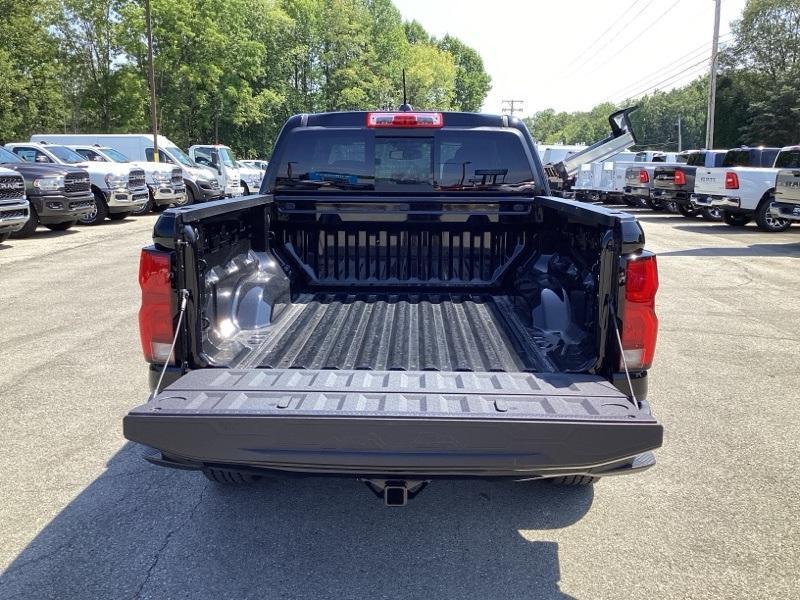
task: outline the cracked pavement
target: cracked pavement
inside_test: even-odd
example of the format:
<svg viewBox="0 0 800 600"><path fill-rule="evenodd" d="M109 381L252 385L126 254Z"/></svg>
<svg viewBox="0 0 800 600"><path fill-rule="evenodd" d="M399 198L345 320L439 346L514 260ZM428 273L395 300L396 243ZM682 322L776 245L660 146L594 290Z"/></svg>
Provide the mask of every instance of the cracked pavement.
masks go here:
<svg viewBox="0 0 800 600"><path fill-rule="evenodd" d="M659 253L661 287L657 304L662 328L648 397L666 428L665 447L656 452L658 465L646 474L604 480L592 490L559 489L547 485L461 481L433 483L405 509L385 509L359 482L333 479L276 479L242 489L217 487L195 473L162 469L143 462L140 449L121 438L122 416L147 395L146 373L136 331L138 249L149 241L154 216L62 233L39 232L34 238L0 244L0 335L4 341L0 386L0 532L0 598L143 598L401 598L800 598L800 533L798 527L800 464L796 449L800 433L800 226L778 235L645 211L640 214L650 248Z"/></svg>

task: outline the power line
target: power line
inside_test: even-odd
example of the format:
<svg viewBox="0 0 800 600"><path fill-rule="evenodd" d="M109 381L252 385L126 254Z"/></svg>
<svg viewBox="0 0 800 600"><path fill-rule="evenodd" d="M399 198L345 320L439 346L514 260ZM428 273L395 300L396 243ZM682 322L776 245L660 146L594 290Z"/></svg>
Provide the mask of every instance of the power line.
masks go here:
<svg viewBox="0 0 800 600"><path fill-rule="evenodd" d="M620 19L628 14L641 0L634 0L634 2L627 8L622 13L621 17L614 19L609 27L602 33L588 46L573 59L570 63L565 66L569 68L573 65L586 54L599 42L604 39L604 36L612 30L618 24Z"/></svg>
<svg viewBox="0 0 800 600"><path fill-rule="evenodd" d="M679 77L685 73L694 69L695 71L701 65L705 68L709 59L706 58L661 81L647 88L629 96L627 99L634 99L645 94L651 90L655 90L664 85Z"/></svg>
<svg viewBox="0 0 800 600"><path fill-rule="evenodd" d="M669 74L676 68L682 67L689 60L693 60L709 50L709 41L682 56L650 73L648 76L633 83L621 88L609 95L610 100L620 97L624 97L630 90L638 88L644 85L648 85L657 78L662 77ZM725 36L733 35L729 33Z"/></svg>
<svg viewBox="0 0 800 600"><path fill-rule="evenodd" d="M637 36L636 36L614 54L606 60L609 61L616 57L623 51L640 38L648 31L659 22L659 20L672 10L681 0L675 0L660 16L652 21L645 29L641 30Z"/></svg>
<svg viewBox="0 0 800 600"><path fill-rule="evenodd" d="M581 72L589 64L600 55L602 51L614 42L617 38L610 36L608 42L594 52L594 58L591 58L582 65L576 72L577 73ZM653 4L655 0L650 0L639 12L635 14L633 18L627 22L622 27L623 30L631 25Z"/></svg>

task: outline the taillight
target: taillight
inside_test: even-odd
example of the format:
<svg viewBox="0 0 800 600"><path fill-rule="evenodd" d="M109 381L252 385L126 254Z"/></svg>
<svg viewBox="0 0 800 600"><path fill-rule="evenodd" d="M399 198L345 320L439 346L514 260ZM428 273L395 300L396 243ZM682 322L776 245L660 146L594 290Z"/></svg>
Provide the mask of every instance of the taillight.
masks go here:
<svg viewBox="0 0 800 600"><path fill-rule="evenodd" d="M684 174L682 170L676 169L674 173L674 178L673 182L675 185L682 186L686 184L686 179Z"/></svg>
<svg viewBox="0 0 800 600"><path fill-rule="evenodd" d="M443 117L442 113L427 112L369 112L366 116L366 126L372 128L441 128L443 125Z"/></svg>
<svg viewBox="0 0 800 600"><path fill-rule="evenodd" d="M658 287L658 277L656 257L652 255L628 260L626 267L625 300L622 316L621 340L625 362L630 370L648 369L652 364L654 356L658 329L658 321L655 311L655 298Z"/></svg>
<svg viewBox="0 0 800 600"><path fill-rule="evenodd" d="M725 189L739 189L739 182L738 175L734 172L726 172L725 177Z"/></svg>
<svg viewBox="0 0 800 600"><path fill-rule="evenodd" d="M164 363L170 359L170 349L173 338L172 295L170 280L170 253L156 250L152 248L144 248L141 253L139 271L139 283L141 290L141 305L139 313L139 325L142 350L147 361L153 363Z"/></svg>
<svg viewBox="0 0 800 600"><path fill-rule="evenodd" d="M649 183L649 176L646 170L642 169L639 173L639 182L642 183Z"/></svg>

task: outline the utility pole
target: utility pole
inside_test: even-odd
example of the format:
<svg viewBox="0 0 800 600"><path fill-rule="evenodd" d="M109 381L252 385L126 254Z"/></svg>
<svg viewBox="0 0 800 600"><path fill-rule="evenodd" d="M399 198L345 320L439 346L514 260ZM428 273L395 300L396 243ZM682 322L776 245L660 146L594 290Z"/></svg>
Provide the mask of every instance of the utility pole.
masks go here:
<svg viewBox="0 0 800 600"><path fill-rule="evenodd" d="M524 100L502 100L502 113L513 117L517 112L524 112Z"/></svg>
<svg viewBox="0 0 800 600"><path fill-rule="evenodd" d="M159 162L158 141L158 130L156 100L153 54L152 29L151 22L150 0L145 0L145 10L148 68L148 78L150 101L151 130L153 135L153 162Z"/></svg>
<svg viewBox="0 0 800 600"><path fill-rule="evenodd" d="M678 116L677 125L678 147L678 152L682 152L682 127L681 118L682 117Z"/></svg>
<svg viewBox="0 0 800 600"><path fill-rule="evenodd" d="M713 149L714 145L714 122L715 114L716 86L718 51L721 5L721 0L715 0L715 16L709 82L708 110L707 114L706 149Z"/></svg>

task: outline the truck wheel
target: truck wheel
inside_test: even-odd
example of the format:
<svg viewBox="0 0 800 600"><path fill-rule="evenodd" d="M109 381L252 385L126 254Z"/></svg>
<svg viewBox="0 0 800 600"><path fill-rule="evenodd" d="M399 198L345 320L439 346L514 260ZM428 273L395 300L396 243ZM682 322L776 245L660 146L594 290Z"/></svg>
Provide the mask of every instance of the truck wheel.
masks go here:
<svg viewBox="0 0 800 600"><path fill-rule="evenodd" d="M742 227L747 225L752 219L750 216L739 214L734 214L724 211L723 214L723 220L727 225L737 227Z"/></svg>
<svg viewBox="0 0 800 600"><path fill-rule="evenodd" d="M782 232L786 230L791 226L791 221L772 216L769 211L771 202L771 198L767 197L762 200L756 211L755 217L758 228L764 231L771 232Z"/></svg>
<svg viewBox="0 0 800 600"><path fill-rule="evenodd" d="M251 193L248 186L247 185L244 181L240 181L240 185L242 190L242 194L243 196L247 196Z"/></svg>
<svg viewBox="0 0 800 600"><path fill-rule="evenodd" d="M708 207L701 209L700 213L702 218L706 220L714 222L718 222L723 220L723 215L721 210L717 207Z"/></svg>
<svg viewBox="0 0 800 600"><path fill-rule="evenodd" d="M74 226L77 222L76 220L67 221L58 223L45 224L46 228L52 231L65 231L69 229Z"/></svg>
<svg viewBox="0 0 800 600"><path fill-rule="evenodd" d="M79 223L85 225L96 225L103 222L108 215L108 207L105 200L100 192L94 192L95 207L94 211L80 216L78 220Z"/></svg>
<svg viewBox="0 0 800 600"><path fill-rule="evenodd" d="M202 471L206 478L215 483L226 485L245 485L253 483L261 479L258 475L243 472L207 467Z"/></svg>
<svg viewBox="0 0 800 600"><path fill-rule="evenodd" d="M664 211L666 208L665 202L651 198L648 198L644 200L646 204L652 211Z"/></svg>
<svg viewBox="0 0 800 600"><path fill-rule="evenodd" d="M140 208L134 209L130 214L139 215L144 214L152 210L154 203L152 193L148 193L148 201Z"/></svg>
<svg viewBox="0 0 800 600"><path fill-rule="evenodd" d="M696 218L700 214L699 210L695 209L690 205L683 204L679 204L677 207L679 213L685 217L690 218Z"/></svg>
<svg viewBox="0 0 800 600"><path fill-rule="evenodd" d="M119 221L123 220L129 216L130 216L131 212L129 211L124 211L126 212L122 212L110 213L108 216L109 219L113 221Z"/></svg>
<svg viewBox="0 0 800 600"><path fill-rule="evenodd" d="M586 486L594 484L599 478L590 476L573 475L571 476L567 476L551 478L548 481L554 485L575 487L580 486Z"/></svg>
<svg viewBox="0 0 800 600"><path fill-rule="evenodd" d="M186 206L194 204L195 198L193 191L187 186L186 192L181 201L177 201L172 205L177 206Z"/></svg>
<svg viewBox="0 0 800 600"><path fill-rule="evenodd" d="M10 234L8 233L0 233L0 244L1 244L8 240L10 236Z"/></svg>
<svg viewBox="0 0 800 600"><path fill-rule="evenodd" d="M39 224L39 220L38 215L33 207L30 207L29 213L30 217L23 227L23 228L13 233L13 237L18 238L22 238L29 237L34 234Z"/></svg>
<svg viewBox="0 0 800 600"><path fill-rule="evenodd" d="M153 213L160 213L164 211L171 206L167 204L156 205L154 204L151 209Z"/></svg>

